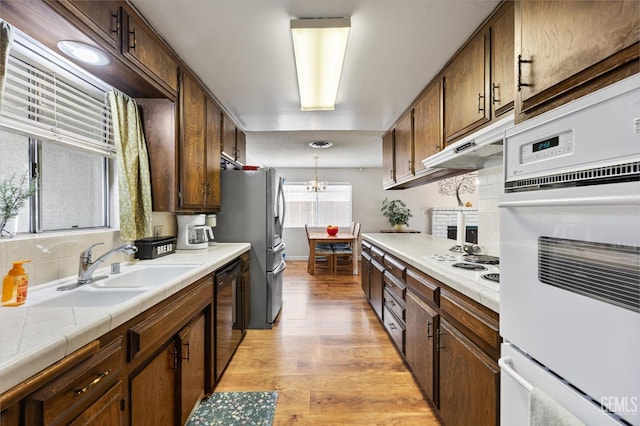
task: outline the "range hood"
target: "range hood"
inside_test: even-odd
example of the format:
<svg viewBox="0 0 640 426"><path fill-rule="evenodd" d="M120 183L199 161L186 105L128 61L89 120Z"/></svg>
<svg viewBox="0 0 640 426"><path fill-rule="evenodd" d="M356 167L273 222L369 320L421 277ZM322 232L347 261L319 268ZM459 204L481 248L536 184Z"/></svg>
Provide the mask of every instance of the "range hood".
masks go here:
<svg viewBox="0 0 640 426"><path fill-rule="evenodd" d="M443 150L427 158L422 161L426 169L433 170L440 170L447 169L456 170L455 174L459 174L461 169L469 171L500 164L502 160L503 142L503 138L506 130L510 129L514 124L514 113L510 114L472 134L448 146Z"/></svg>

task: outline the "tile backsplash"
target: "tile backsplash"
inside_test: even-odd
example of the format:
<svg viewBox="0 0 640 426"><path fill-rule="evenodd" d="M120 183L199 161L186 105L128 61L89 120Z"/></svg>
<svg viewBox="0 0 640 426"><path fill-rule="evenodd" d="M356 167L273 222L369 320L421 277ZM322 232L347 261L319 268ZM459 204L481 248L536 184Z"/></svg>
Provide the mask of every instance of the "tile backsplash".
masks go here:
<svg viewBox="0 0 640 426"><path fill-rule="evenodd" d="M64 233L40 234L31 234L21 235L15 238L0 238L0 273L3 277L11 267L13 261L31 259L30 263L25 263L24 267L29 276L29 287L58 279L77 275L80 253L90 245L102 242L104 244L94 248L94 259L98 257L110 249L122 244L119 230L110 229L82 231ZM118 252L108 259L107 264L129 260L130 256Z"/></svg>
<svg viewBox="0 0 640 426"><path fill-rule="evenodd" d="M479 188L478 198L479 206L478 239L479 245L483 246L491 255L500 256L500 233L498 204L503 188L503 165L499 165L483 169L478 171Z"/></svg>

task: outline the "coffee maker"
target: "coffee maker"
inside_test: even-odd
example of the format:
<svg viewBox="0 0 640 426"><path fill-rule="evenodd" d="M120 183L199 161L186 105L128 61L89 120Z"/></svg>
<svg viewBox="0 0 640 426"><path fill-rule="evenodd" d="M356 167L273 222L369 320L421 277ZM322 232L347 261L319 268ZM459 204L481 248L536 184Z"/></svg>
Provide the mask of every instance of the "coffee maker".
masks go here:
<svg viewBox="0 0 640 426"><path fill-rule="evenodd" d="M213 240L213 233L211 227L206 225L206 218L205 214L199 214L195 215L177 215L178 235L176 245L176 249L182 250L187 249L204 249L208 248L210 240Z"/></svg>

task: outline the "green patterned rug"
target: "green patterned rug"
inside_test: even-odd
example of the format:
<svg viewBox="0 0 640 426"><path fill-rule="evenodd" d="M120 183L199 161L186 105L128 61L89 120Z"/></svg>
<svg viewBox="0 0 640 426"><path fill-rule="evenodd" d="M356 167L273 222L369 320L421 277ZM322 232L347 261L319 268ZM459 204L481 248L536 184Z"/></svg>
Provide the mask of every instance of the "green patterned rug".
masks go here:
<svg viewBox="0 0 640 426"><path fill-rule="evenodd" d="M278 394L275 390L270 392L215 392L208 398L201 402L192 416L187 423L188 426L218 425L223 426L245 425L260 426L271 426L273 422Z"/></svg>

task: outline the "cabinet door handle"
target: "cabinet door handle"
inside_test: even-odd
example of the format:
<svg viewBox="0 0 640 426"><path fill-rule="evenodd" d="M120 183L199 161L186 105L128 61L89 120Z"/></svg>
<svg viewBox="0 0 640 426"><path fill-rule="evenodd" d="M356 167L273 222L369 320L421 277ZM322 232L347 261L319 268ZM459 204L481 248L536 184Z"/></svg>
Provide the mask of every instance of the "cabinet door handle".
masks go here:
<svg viewBox="0 0 640 426"><path fill-rule="evenodd" d="M485 96L480 93L478 93L478 101L477 112L480 113L484 111L484 104L483 106L484 97Z"/></svg>
<svg viewBox="0 0 640 426"><path fill-rule="evenodd" d="M522 64L529 64L533 62L533 60L528 60L522 59L522 55L518 54L518 69L517 86L517 90L520 91L522 87L528 87L532 86L532 84L524 83L522 81Z"/></svg>
<svg viewBox="0 0 640 426"><path fill-rule="evenodd" d="M182 345L186 347L186 356L183 356L182 360L189 360L190 358L190 345L189 343L185 343Z"/></svg>
<svg viewBox="0 0 640 426"><path fill-rule="evenodd" d="M201 195L203 195L203 197L206 193L206 185L207 184L203 183L201 189Z"/></svg>
<svg viewBox="0 0 640 426"><path fill-rule="evenodd" d="M212 193L211 184L209 183L206 184L207 191L207 195L211 195Z"/></svg>
<svg viewBox="0 0 640 426"><path fill-rule="evenodd" d="M136 33L135 29L129 31L129 49L131 50L135 50L136 48L137 41L136 40Z"/></svg>
<svg viewBox="0 0 640 426"><path fill-rule="evenodd" d="M393 330L395 330L397 328L395 324L396 323L389 323L389 327Z"/></svg>
<svg viewBox="0 0 640 426"><path fill-rule="evenodd" d="M412 170L412 161L410 160L408 160L408 171L411 172Z"/></svg>
<svg viewBox="0 0 640 426"><path fill-rule="evenodd" d="M496 96L496 89L499 89L499 85L494 83L492 85L492 100L493 104L500 103L500 99Z"/></svg>
<svg viewBox="0 0 640 426"><path fill-rule="evenodd" d="M439 328L436 332L437 341L436 348L438 350L444 349L445 347L441 344L442 334Z"/></svg>
<svg viewBox="0 0 640 426"><path fill-rule="evenodd" d="M120 30L120 26L119 11L118 11L111 13L112 19L112 25L111 30L112 32L117 34Z"/></svg>
<svg viewBox="0 0 640 426"><path fill-rule="evenodd" d="M172 356L172 366L168 367L176 372L178 369L178 349L174 347L174 348L169 351L169 352Z"/></svg>
<svg viewBox="0 0 640 426"><path fill-rule="evenodd" d="M74 391L74 397L78 397L85 393L86 392L92 387L98 383L105 377L111 374L111 369L106 370L106 371L99 373L95 379L85 386Z"/></svg>
<svg viewBox="0 0 640 426"><path fill-rule="evenodd" d="M431 329L432 323L431 321L427 321L427 338L429 341L432 337Z"/></svg>

